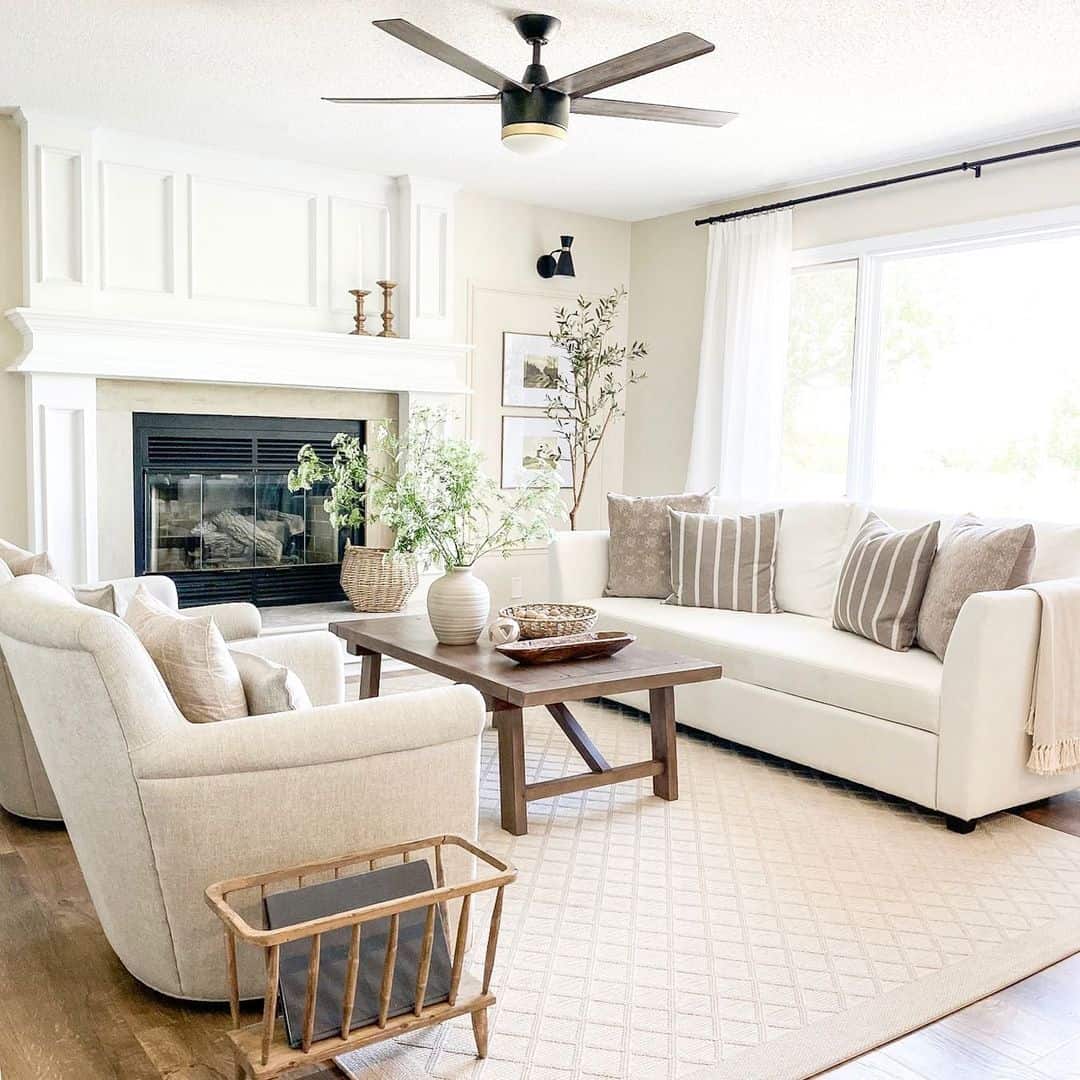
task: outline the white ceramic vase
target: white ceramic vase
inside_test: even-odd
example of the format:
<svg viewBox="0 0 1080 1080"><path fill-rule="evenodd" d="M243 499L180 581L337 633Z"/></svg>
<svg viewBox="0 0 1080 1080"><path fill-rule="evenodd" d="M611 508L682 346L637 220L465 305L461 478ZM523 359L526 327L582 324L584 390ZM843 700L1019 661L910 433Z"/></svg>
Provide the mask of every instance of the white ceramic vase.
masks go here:
<svg viewBox="0 0 1080 1080"><path fill-rule="evenodd" d="M431 625L438 642L449 645L468 645L476 642L487 623L490 611L490 593L485 583L474 575L471 567L451 567L444 575L433 582L427 594L427 609Z"/></svg>

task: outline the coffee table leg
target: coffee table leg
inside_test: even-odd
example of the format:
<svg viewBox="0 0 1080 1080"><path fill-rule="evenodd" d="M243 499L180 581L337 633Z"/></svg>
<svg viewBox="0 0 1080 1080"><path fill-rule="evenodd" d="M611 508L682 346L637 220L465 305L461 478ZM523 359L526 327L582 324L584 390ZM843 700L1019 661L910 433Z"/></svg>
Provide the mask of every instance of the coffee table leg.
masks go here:
<svg viewBox="0 0 1080 1080"><path fill-rule="evenodd" d="M669 801L678 800L678 775L673 687L650 689L650 722L653 761L664 762L665 768L663 772L653 777L653 790L655 795Z"/></svg>
<svg viewBox="0 0 1080 1080"><path fill-rule="evenodd" d="M512 708L495 712L494 723L498 733L501 806L501 827L513 835L524 835L528 829L525 790L524 734L522 709Z"/></svg>
<svg viewBox="0 0 1080 1080"><path fill-rule="evenodd" d="M360 685L359 690L359 698L364 699L378 697L380 688L382 654L376 653L370 653L362 656Z"/></svg>

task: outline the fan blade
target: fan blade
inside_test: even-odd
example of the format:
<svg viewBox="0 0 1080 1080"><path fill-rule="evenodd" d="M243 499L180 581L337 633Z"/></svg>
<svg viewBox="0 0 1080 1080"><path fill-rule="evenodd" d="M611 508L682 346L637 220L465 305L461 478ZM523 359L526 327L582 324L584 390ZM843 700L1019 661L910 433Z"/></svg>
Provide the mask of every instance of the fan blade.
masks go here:
<svg viewBox="0 0 1080 1080"><path fill-rule="evenodd" d="M427 54L499 90L510 88L526 89L522 84L510 78L407 21L402 19L375 20L373 25Z"/></svg>
<svg viewBox="0 0 1080 1080"><path fill-rule="evenodd" d="M382 98L325 97L320 100L336 103L359 104L463 104L496 103L500 98L500 94L456 97L416 97Z"/></svg>
<svg viewBox="0 0 1080 1080"><path fill-rule="evenodd" d="M737 117L739 113L714 110L647 103L631 102L610 99L586 97L571 99L570 112L575 113L711 127L722 127Z"/></svg>
<svg viewBox="0 0 1080 1080"><path fill-rule="evenodd" d="M576 98L711 52L716 46L691 33L681 33L550 82L545 86Z"/></svg>

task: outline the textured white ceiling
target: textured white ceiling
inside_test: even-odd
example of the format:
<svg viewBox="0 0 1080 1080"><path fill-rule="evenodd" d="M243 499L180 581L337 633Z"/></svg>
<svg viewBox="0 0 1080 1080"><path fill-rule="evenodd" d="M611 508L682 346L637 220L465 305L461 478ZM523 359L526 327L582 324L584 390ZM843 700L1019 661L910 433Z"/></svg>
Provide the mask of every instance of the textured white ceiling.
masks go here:
<svg viewBox="0 0 1080 1080"><path fill-rule="evenodd" d="M692 30L717 44L713 54L605 91L603 96L736 110L742 117L724 129L712 130L584 116L572 116L569 145L558 157L532 162L502 150L497 106L344 106L321 103L319 95L450 95L485 92L486 87L370 27L371 19L403 16L517 78L529 55L508 20L524 8L490 0L0 0L0 105L34 106L88 117L99 124L190 141L377 172L427 174L524 201L634 220L742 194L950 152L1080 122L1080 2L1076 0L726 0L542 0L540 7L562 17L563 29L543 56L553 77L679 31Z"/></svg>

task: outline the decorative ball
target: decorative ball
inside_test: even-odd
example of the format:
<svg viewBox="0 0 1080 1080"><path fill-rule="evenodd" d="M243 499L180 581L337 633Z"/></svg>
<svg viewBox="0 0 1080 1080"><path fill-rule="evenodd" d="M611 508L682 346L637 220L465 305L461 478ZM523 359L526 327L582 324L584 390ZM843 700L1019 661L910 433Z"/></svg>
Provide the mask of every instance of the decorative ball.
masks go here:
<svg viewBox="0 0 1080 1080"><path fill-rule="evenodd" d="M520 633L520 627L517 621L509 617L500 617L490 624L487 635L493 644L498 645L510 643L518 640Z"/></svg>

